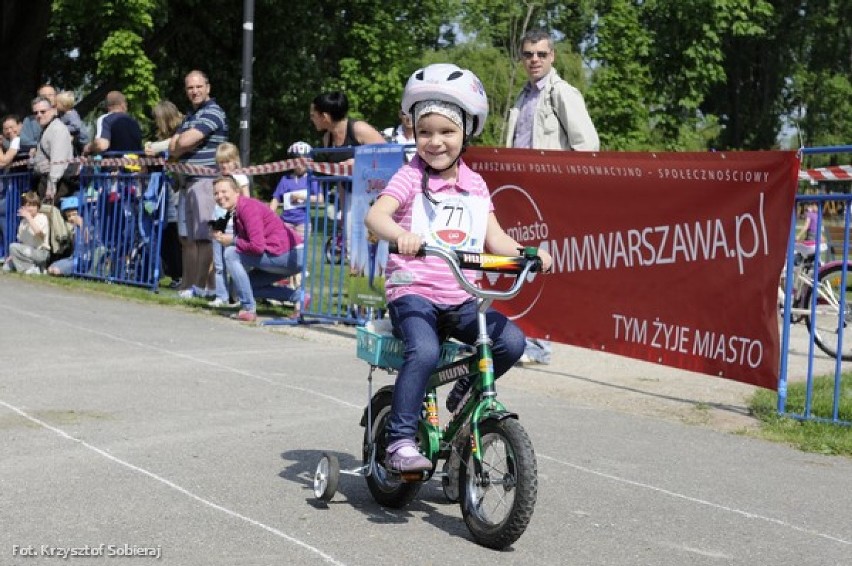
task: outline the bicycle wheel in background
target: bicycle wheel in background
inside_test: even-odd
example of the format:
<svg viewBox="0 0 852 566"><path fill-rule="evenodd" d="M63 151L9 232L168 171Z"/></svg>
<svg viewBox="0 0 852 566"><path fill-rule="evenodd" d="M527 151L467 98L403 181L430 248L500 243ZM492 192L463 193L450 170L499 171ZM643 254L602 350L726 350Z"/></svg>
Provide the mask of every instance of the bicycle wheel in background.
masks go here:
<svg viewBox="0 0 852 566"><path fill-rule="evenodd" d="M326 262L332 265L336 265L340 263L343 255L342 242L342 238L337 235L330 235L327 239L324 245L324 256Z"/></svg>
<svg viewBox="0 0 852 566"><path fill-rule="evenodd" d="M526 432L517 420L511 418L500 421L487 420L480 425L482 468L481 478L475 475L474 459L470 446L466 447L460 471L461 507L463 517L475 540L481 545L495 549L504 549L514 543L524 532L531 518L537 498L537 464L532 444Z"/></svg>
<svg viewBox="0 0 852 566"><path fill-rule="evenodd" d="M365 428L363 450L363 461L366 466L371 466L371 456L375 458L375 463L372 467L372 473L366 476L368 487L376 502L385 507L400 508L409 503L417 494L423 482L402 482L390 475L384 467L384 463L387 451L386 426L391 413L392 395L392 389L384 388L373 396L371 403L372 428ZM372 431L372 439L368 436Z"/></svg>
<svg viewBox="0 0 852 566"><path fill-rule="evenodd" d="M840 359L848 361L852 359L852 315L850 311L852 296L852 266L847 268L846 281L846 290L841 289L843 264L831 266L821 270L815 284L807 290L803 303L803 308L810 310L813 292L816 288L817 295L816 314L813 320L809 314L805 316L805 321L809 329L813 331L815 344L824 352L832 357L837 357L839 348L839 327L843 326L843 346ZM845 298L845 310L841 316L840 311L841 300Z"/></svg>

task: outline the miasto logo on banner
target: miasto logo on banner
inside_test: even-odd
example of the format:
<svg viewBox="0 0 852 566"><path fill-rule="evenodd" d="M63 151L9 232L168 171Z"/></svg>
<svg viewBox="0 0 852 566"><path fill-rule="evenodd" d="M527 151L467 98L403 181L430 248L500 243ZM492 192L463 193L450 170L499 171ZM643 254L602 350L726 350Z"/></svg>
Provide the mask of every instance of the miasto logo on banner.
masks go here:
<svg viewBox="0 0 852 566"><path fill-rule="evenodd" d="M491 190L492 200L497 210L512 210L513 224L503 225L504 230L518 242L528 245L533 245L548 251L550 247L549 240L550 229L541 209L531 194L522 187L509 184ZM510 319L516 320L530 313L542 297L544 278L539 274L529 274L530 281L513 301L513 314L509 315ZM488 284L495 288L506 288L510 283L501 284L500 278L514 279L510 275L495 273L485 273Z"/></svg>

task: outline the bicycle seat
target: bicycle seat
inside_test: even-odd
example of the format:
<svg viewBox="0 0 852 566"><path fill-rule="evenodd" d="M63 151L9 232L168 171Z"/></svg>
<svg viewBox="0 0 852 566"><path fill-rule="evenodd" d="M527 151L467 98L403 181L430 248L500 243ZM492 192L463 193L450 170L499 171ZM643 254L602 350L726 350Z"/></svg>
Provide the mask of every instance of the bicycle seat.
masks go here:
<svg viewBox="0 0 852 566"><path fill-rule="evenodd" d="M449 339L452 333L458 325L459 321L459 314L454 311L446 311L441 313L440 313L437 319L437 331L439 339L439 343L444 343Z"/></svg>

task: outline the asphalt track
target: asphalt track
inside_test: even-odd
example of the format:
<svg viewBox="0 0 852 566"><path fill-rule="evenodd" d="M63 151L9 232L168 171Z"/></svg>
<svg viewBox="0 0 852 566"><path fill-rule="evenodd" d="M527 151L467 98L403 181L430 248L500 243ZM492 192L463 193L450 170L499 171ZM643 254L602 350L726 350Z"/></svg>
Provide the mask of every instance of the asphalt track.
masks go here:
<svg viewBox="0 0 852 566"><path fill-rule="evenodd" d="M584 405L581 400L522 387L509 374L500 386L501 398L519 414L536 447L540 479L538 505L527 532L509 551L497 552L481 548L471 541L457 506L446 502L437 482L430 483L406 510L385 510L373 502L362 477L342 477L338 495L328 505L314 501L309 478L322 451L337 453L344 467L358 466L362 430L357 424L366 399L366 365L354 358L354 340L325 327L283 332L238 324L222 317L76 292L6 276L0 283L0 565L68 564L165 564L181 566L315 564L373 565L377 564L760 565L852 565L852 459L815 455L744 436ZM539 377L556 382L584 377L557 362ZM105 555L60 558L65 549ZM160 557L135 556L149 550ZM536 370L518 369L520 377Z"/></svg>

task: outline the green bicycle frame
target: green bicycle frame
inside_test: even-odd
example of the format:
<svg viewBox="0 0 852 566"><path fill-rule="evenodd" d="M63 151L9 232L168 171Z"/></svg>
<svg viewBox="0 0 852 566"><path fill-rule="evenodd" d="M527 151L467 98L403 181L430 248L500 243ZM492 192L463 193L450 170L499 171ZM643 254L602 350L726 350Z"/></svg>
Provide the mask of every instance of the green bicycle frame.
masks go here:
<svg viewBox="0 0 852 566"><path fill-rule="evenodd" d="M426 457L434 461L439 457L449 455L443 453L465 426L470 423L470 440L477 474L481 472L481 439L479 431L480 423L492 417L503 418L512 414L496 398L495 379L491 341L487 333L485 313L492 301L488 299L478 299L478 319L479 333L476 343L476 352L460 360L439 369L431 376L428 384L425 405L437 406L437 388L465 377L472 377L471 394L462 408L442 431L438 418L431 422L428 415L420 421L421 433L426 445L422 446Z"/></svg>

